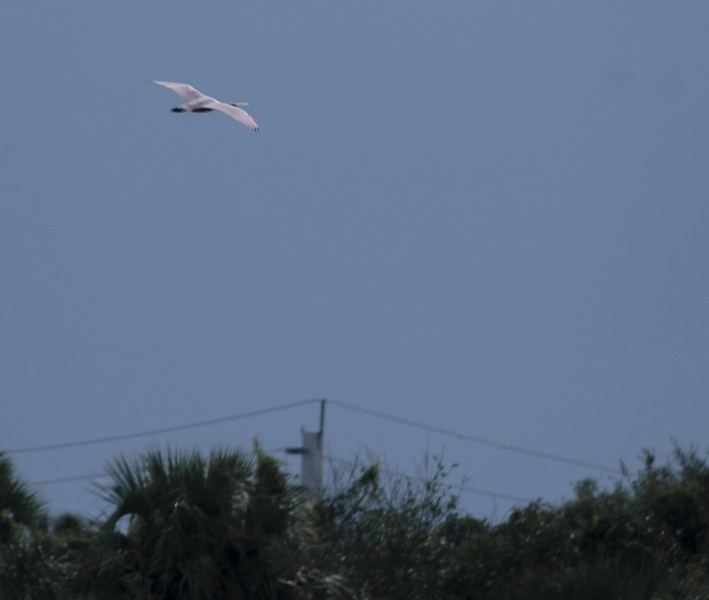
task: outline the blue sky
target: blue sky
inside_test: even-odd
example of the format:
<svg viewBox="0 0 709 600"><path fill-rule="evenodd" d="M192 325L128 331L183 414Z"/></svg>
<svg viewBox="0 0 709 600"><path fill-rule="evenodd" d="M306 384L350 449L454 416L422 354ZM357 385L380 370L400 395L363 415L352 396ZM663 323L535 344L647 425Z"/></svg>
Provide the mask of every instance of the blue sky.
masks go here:
<svg viewBox="0 0 709 600"><path fill-rule="evenodd" d="M4 101L0 119L0 392L3 402L0 447L10 449L155 429L322 397L505 443L613 467L623 458L634 469L643 446L667 454L672 440L705 447L709 408L709 277L709 168L709 4L703 1L555 2L236 2L132 1L108 4L83 0L57 4L42 2L4 3L0 9L0 68ZM410 473L427 449L455 463L470 486L520 497L552 500L570 496L572 482L601 472L470 443L331 405L326 418L326 452L341 459L369 451ZM317 427L316 404L210 427L104 445L14 456L21 472L30 482L100 472L111 457L163 444L207 448L217 443L249 447L255 435L266 449L299 444L299 427ZM245 101L263 131L256 135L221 114L172 114L179 98L145 80L185 81L222 100ZM85 480L40 487L53 510L98 511ZM464 493L465 506L480 516L504 515L511 502Z"/></svg>

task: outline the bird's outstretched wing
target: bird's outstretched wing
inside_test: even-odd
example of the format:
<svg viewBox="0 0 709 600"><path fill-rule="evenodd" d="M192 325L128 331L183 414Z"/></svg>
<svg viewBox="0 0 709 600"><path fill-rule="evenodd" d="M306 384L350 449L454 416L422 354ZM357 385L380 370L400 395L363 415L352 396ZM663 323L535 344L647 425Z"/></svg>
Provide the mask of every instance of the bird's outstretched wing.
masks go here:
<svg viewBox="0 0 709 600"><path fill-rule="evenodd" d="M170 89L186 100L189 101L194 101L204 97L204 95L192 86L190 84L162 81L150 81L153 83Z"/></svg>
<svg viewBox="0 0 709 600"><path fill-rule="evenodd" d="M258 125L255 121L246 111L241 108L215 100L212 100L204 104L204 107L214 109L224 113L243 124L254 132L258 132L260 129Z"/></svg>

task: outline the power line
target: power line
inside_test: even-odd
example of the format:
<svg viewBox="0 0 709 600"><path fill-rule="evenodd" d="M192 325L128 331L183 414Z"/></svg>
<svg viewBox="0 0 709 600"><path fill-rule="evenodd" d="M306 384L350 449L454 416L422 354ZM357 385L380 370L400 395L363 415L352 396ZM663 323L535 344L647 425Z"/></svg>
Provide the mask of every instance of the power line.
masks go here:
<svg viewBox="0 0 709 600"><path fill-rule="evenodd" d="M452 489L460 490L462 492L518 502L523 502L527 503L533 501L533 499L478 488L462 485L446 484ZM410 475L378 465L378 469L383 472L395 476L401 477L408 480L415 481L420 481L426 483L429 481L426 477ZM355 468L358 464L357 462L330 456L325 456L330 461L348 465Z"/></svg>
<svg viewBox="0 0 709 600"><path fill-rule="evenodd" d="M405 418L392 415L378 411L364 408L344 402L335 400L328 400L331 404L354 411L391 421L463 440L493 447L500 449L545 459L617 474L623 474L620 469L579 460L559 455L506 444L469 434L462 433L431 425Z"/></svg>
<svg viewBox="0 0 709 600"><path fill-rule="evenodd" d="M6 454L17 454L39 452L100 444L161 434L218 424L247 418L288 409L321 401L317 399L308 399L263 409L256 410L235 415L222 417L213 419L151 430L83 440L20 448L6 450Z"/></svg>
<svg viewBox="0 0 709 600"><path fill-rule="evenodd" d="M617 474L623 474L619 469L554 454L502 443L470 434L462 433L409 419L335 400L327 400L333 405L379 418L470 442L540 458ZM309 399L252 411L203 421L150 430L104 437L5 450L6 454L18 454L40 452L107 443L214 425L221 423L243 419L319 402L319 399Z"/></svg>
<svg viewBox="0 0 709 600"><path fill-rule="evenodd" d="M40 486L82 481L88 481L108 477L109 473L97 473L59 478L30 482L29 485L34 486Z"/></svg>
<svg viewBox="0 0 709 600"><path fill-rule="evenodd" d="M29 485L34 486L52 485L56 484L69 483L79 481L87 481L109 477L112 475L106 471L101 473L96 473L81 475L63 477L30 482ZM265 454L274 454L284 452L287 448L276 448L278 449L265 450Z"/></svg>
<svg viewBox="0 0 709 600"><path fill-rule="evenodd" d="M450 484L451 488L459 490L463 492L495 498L508 500L518 502L531 502L532 499L463 485L458 485ZM110 473L105 472L101 473L95 473L30 482L30 485L35 486L51 485L81 481L89 481L109 477ZM379 468L382 472L414 481L428 482L425 477L409 475L401 472L384 467L380 465ZM358 464L356 461L348 460L326 455L327 460L354 467ZM275 449L266 452L272 454L286 449Z"/></svg>

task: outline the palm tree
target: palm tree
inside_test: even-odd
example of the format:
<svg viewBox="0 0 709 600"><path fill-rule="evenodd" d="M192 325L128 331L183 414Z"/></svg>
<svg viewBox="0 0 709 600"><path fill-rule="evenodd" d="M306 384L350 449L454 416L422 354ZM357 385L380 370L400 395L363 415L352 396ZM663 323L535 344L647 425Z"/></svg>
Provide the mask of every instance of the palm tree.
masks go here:
<svg viewBox="0 0 709 600"><path fill-rule="evenodd" d="M46 530L46 517L41 499L16 474L11 460L4 454L0 452L0 600L6 600L20 598L40 598L51 600L58 597L55 593L55 587L60 569L52 551L52 544Z"/></svg>
<svg viewBox="0 0 709 600"><path fill-rule="evenodd" d="M26 483L16 476L12 462L4 453L0 451L0 544L6 544L12 541L18 533L18 528L33 527L43 515L43 504L35 492L31 491Z"/></svg>
<svg viewBox="0 0 709 600"><path fill-rule="evenodd" d="M151 451L132 461L120 457L109 466L112 483L100 489L100 495L111 505L111 512L103 522L95 545L83 568L85 582L90 582L94 595L102 597L180 600L212 600L220 598L265 600L294 597L286 581L295 568L286 537L295 503L292 490L275 460L257 450L255 458L237 451L215 450L206 458L197 452Z"/></svg>

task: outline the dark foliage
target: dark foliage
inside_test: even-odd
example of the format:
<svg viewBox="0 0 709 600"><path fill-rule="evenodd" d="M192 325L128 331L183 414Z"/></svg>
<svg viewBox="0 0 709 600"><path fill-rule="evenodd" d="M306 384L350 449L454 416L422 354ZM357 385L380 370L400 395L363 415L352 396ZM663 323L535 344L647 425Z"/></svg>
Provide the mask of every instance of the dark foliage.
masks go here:
<svg viewBox="0 0 709 600"><path fill-rule="evenodd" d="M376 462L357 466L316 499L304 495L291 485L276 461L256 448L254 455L218 450L205 457L197 453L149 452L135 461L119 459L111 464L112 483L100 491L111 509L104 518L92 523L71 514L47 520L35 495L16 477L7 459L0 458L0 532L0 600L19 598L25 600L219 600L223 598L250 600L461 600L582 599L652 600L709 599L709 465L696 449L676 450L668 464L658 465L652 453L644 452L644 468L604 489L591 479L578 482L573 499L556 506L538 501L514 508L499 524L477 519L460 511L456 489L447 482L451 472L439 461L425 463L421 477L409 478L393 474Z"/></svg>
<svg viewBox="0 0 709 600"><path fill-rule="evenodd" d="M400 479L383 486L376 465L362 470L359 478L323 501L320 526L327 532L333 555L339 556L349 579L357 582L363 597L396 599L541 598L709 598L709 465L694 449L685 452L677 447L670 463L657 467L652 453L644 452L644 468L634 477L627 476L608 490L600 489L593 479L578 482L574 499L557 506L538 501L513 509L504 522L494 524L459 513L453 492L444 482L447 474L441 465L424 485Z"/></svg>

